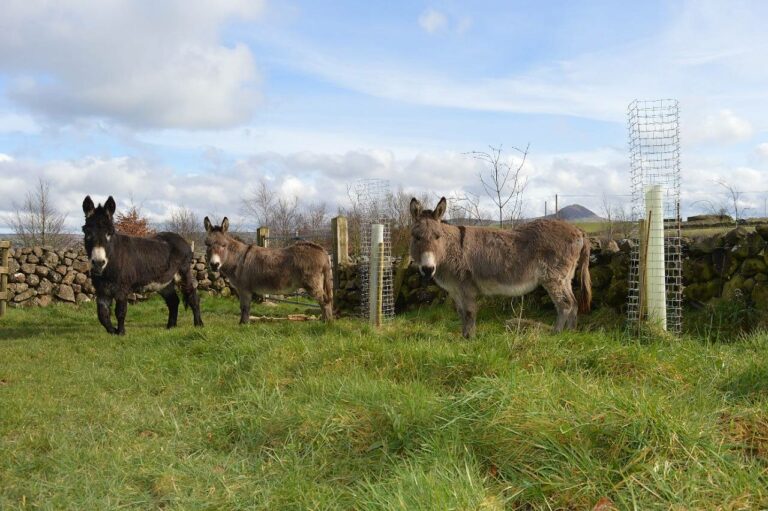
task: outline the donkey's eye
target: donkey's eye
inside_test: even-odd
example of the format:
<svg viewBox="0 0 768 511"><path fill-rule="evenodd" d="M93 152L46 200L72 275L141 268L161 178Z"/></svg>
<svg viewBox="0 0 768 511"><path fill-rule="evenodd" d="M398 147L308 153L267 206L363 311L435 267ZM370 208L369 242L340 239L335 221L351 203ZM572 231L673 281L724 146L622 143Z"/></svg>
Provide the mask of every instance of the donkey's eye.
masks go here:
<svg viewBox="0 0 768 511"><path fill-rule="evenodd" d="M421 241L421 236L414 234L413 236L416 241Z"/></svg>
<svg viewBox="0 0 768 511"><path fill-rule="evenodd" d="M435 237L435 239L440 239L441 235L439 234L438 233Z"/></svg>

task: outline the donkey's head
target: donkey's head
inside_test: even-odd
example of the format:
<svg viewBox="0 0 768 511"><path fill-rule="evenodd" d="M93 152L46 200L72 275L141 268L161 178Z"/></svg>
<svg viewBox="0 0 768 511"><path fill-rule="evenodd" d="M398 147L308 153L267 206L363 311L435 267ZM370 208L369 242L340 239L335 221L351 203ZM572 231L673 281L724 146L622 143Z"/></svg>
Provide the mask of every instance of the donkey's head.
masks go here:
<svg viewBox="0 0 768 511"><path fill-rule="evenodd" d="M218 271L227 257L228 247L229 246L227 233L229 226L229 220L225 216L220 226L212 224L208 217L204 218L204 226L206 230L206 238L205 242L206 248L206 259L210 267L214 271Z"/></svg>
<svg viewBox="0 0 768 511"><path fill-rule="evenodd" d="M85 224L82 228L84 235L84 243L87 255L91 263L91 272L97 276L102 274L107 266L112 253L112 249L115 230L113 219L116 207L114 199L110 196L102 207L101 203L96 208L90 196L85 197L82 206L85 217Z"/></svg>
<svg viewBox="0 0 768 511"><path fill-rule="evenodd" d="M446 210L446 200L443 196L438 203L434 210L424 210L420 202L415 198L411 199L410 208L413 222L411 229L410 252L411 257L417 264L421 275L425 277L432 277L445 256L445 241L442 236L443 231L441 223L441 219Z"/></svg>

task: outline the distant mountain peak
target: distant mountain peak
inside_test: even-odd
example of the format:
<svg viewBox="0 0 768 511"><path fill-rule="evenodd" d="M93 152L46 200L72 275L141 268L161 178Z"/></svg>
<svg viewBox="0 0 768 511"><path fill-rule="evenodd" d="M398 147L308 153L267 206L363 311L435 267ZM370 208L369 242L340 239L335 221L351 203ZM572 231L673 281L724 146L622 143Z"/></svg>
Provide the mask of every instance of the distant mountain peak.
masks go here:
<svg viewBox="0 0 768 511"><path fill-rule="evenodd" d="M561 220L575 221L601 221L604 219L584 206L577 204L573 204L559 209L558 216ZM545 218L555 218L554 214L545 216Z"/></svg>

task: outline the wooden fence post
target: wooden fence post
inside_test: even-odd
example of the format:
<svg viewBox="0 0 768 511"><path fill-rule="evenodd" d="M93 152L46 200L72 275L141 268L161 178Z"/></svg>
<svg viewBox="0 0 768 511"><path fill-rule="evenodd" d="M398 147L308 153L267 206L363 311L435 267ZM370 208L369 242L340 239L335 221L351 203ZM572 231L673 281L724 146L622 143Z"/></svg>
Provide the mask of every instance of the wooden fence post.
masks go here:
<svg viewBox="0 0 768 511"><path fill-rule="evenodd" d="M262 226L257 229L257 238L256 242L258 246L263 247L268 247L269 228Z"/></svg>
<svg viewBox="0 0 768 511"><path fill-rule="evenodd" d="M334 282L334 288L338 289L340 277L340 268L349 263L348 238L348 229L347 218L343 216L337 216L331 220L332 240L332 266Z"/></svg>
<svg viewBox="0 0 768 511"><path fill-rule="evenodd" d="M0 318L5 314L7 301L9 297L7 288L9 268L9 252L11 244L10 241L0 241Z"/></svg>

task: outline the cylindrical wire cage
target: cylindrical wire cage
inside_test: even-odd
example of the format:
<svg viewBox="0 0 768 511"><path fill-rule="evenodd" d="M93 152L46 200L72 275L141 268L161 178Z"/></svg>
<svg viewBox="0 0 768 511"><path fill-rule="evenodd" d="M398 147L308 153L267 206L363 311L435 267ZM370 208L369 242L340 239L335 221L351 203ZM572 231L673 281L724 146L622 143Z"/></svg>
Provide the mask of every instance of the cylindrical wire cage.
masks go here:
<svg viewBox="0 0 768 511"><path fill-rule="evenodd" d="M634 232L630 263L627 317L630 324L637 325L648 318L648 306L645 285L648 272L663 272L665 285L666 315L666 328L669 332L680 333L682 326L682 265L680 199L680 149L679 102L673 99L635 100L628 105L628 123L630 166L632 197L632 219L638 222ZM648 191L660 185L663 216L663 268L648 268L649 264L661 265L661 258L648 258L647 249L650 233L649 226L657 224L649 216L649 205L645 203Z"/></svg>
<svg viewBox="0 0 768 511"><path fill-rule="evenodd" d="M387 199L390 190L389 181L380 179L363 179L356 182L352 190L355 195L355 199L360 208L361 217L359 237L360 241L360 254L358 264L360 278L361 300L361 314L370 320L370 260L374 250L380 255L380 260L383 267L383 275L378 276L380 285L376 287L378 296L381 302L380 313L383 320L394 318L393 274L392 267L390 222L386 212ZM375 224L383 224L383 247L373 247L371 241L371 227Z"/></svg>

